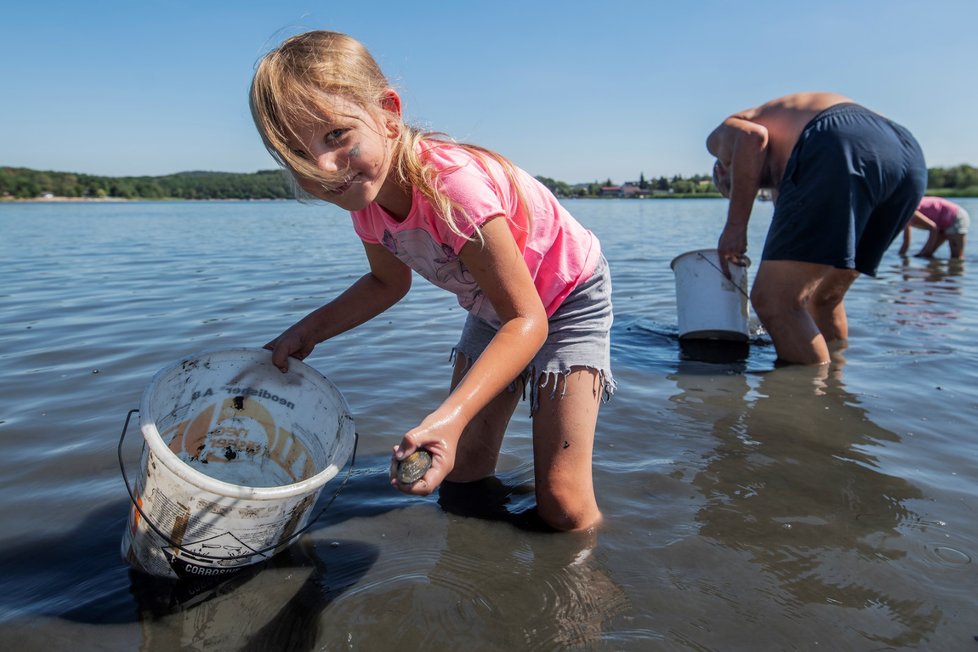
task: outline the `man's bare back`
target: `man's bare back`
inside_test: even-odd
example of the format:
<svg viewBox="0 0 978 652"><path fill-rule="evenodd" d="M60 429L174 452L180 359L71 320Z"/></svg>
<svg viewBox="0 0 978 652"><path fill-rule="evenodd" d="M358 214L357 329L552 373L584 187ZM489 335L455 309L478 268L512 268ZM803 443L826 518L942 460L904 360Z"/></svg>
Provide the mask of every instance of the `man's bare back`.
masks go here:
<svg viewBox="0 0 978 652"><path fill-rule="evenodd" d="M740 118L764 126L768 132L768 156L767 166L770 177L769 182L776 187L780 182L792 150L805 126L819 113L835 105L854 101L840 94L824 92L806 92L783 96L756 107L736 113L729 117Z"/></svg>
<svg viewBox="0 0 978 652"><path fill-rule="evenodd" d="M727 223L718 245L722 268L728 274L728 262L737 260L747 249L746 228L755 199L760 189L772 189L774 200L778 200L778 189L791 153L803 129L818 114L827 108L852 101L840 94L820 92L804 92L784 96L727 117L707 138L707 150L717 158L714 168L714 182L719 191L730 200Z"/></svg>

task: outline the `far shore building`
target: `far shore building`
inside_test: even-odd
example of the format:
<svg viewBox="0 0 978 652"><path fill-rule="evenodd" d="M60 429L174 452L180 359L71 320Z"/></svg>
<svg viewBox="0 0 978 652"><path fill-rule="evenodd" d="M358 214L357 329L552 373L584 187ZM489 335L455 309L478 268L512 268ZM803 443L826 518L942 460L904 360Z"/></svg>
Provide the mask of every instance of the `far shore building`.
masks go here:
<svg viewBox="0 0 978 652"><path fill-rule="evenodd" d="M626 182L619 186L615 185L609 186L602 186L600 192L600 196L605 197L642 198L650 196L652 191L641 188L638 182Z"/></svg>

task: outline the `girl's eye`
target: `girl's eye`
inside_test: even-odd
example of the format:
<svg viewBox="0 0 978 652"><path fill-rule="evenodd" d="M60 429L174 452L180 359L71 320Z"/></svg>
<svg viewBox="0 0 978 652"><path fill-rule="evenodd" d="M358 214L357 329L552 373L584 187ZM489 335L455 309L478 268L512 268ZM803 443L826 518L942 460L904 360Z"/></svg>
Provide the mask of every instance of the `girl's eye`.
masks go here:
<svg viewBox="0 0 978 652"><path fill-rule="evenodd" d="M333 142L340 139L346 131L345 129L338 128L328 132L325 136L324 140L328 143Z"/></svg>
<svg viewBox="0 0 978 652"><path fill-rule="evenodd" d="M297 149L293 149L292 152L295 156L299 158L304 160L308 158L306 153L302 150Z"/></svg>

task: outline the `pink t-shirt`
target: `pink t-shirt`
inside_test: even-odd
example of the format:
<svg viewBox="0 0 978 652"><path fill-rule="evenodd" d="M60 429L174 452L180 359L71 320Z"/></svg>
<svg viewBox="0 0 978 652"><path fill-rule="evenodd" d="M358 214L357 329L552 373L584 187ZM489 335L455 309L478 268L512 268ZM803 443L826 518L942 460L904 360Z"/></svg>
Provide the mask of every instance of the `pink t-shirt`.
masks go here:
<svg viewBox="0 0 978 652"><path fill-rule="evenodd" d="M950 227L955 222L959 207L954 203L939 197L926 196L921 201L917 209L935 223L939 230L943 231Z"/></svg>
<svg viewBox="0 0 978 652"><path fill-rule="evenodd" d="M526 213L520 209L518 195L500 163L490 158L474 155L458 145L427 142L422 143L422 158L441 172L438 179L442 191L464 210L464 216L456 216L457 222L465 236L456 235L438 215L430 201L416 188L412 188L412 207L406 219L398 221L376 202L351 214L356 232L365 243L380 243L428 281L457 295L459 304L471 313L495 325L499 325L499 319L488 300L458 256L459 251L470 241L466 238L492 217L504 216L519 247L548 316L552 315L571 291L591 275L600 257L600 246L596 237L576 221L547 188L523 170L516 168L517 181L532 219L528 234Z"/></svg>

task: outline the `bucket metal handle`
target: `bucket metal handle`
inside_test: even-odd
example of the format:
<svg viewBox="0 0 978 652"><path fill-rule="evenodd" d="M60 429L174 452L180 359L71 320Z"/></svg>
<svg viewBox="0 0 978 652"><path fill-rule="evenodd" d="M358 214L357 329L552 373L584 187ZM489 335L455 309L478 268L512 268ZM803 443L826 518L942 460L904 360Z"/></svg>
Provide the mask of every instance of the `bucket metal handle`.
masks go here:
<svg viewBox="0 0 978 652"><path fill-rule="evenodd" d="M127 414L117 449L119 465L132 504L141 516L154 532L170 545L191 556L216 561L239 560L275 551L288 545L305 532L319 519L332 504L342 490L352 474L359 440L359 434L354 432L355 441L347 473L337 490L323 507L306 524L283 541L259 550L253 550L249 553L240 555L216 556L189 550L179 543L172 541L148 516L143 510L136 498L126 472L122 451L123 445L131 418L140 409L131 409Z"/></svg>
<svg viewBox="0 0 978 652"><path fill-rule="evenodd" d="M702 254L698 252L698 256L708 263L723 275L723 271L720 267L707 257ZM743 295L749 300L750 298L748 293L744 289L741 285L736 285L731 282L731 286L732 285Z"/></svg>

